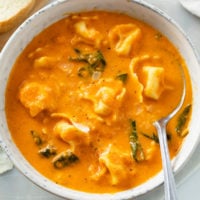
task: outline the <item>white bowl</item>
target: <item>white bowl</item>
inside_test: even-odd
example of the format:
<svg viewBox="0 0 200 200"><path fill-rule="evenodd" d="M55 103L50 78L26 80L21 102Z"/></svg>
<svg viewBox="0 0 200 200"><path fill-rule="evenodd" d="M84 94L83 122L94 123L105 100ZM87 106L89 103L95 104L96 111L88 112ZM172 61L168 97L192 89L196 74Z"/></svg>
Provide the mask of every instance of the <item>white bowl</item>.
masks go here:
<svg viewBox="0 0 200 200"><path fill-rule="evenodd" d="M0 144L6 151L17 168L26 176L35 183L44 189L55 194L68 199L80 200L115 200L130 199L148 192L159 186L163 183L163 176L161 172L150 180L135 188L113 194L94 194L77 191L60 186L49 180L37 172L25 159L13 141L8 129L5 114L5 91L8 78L13 65L16 59L24 48L32 39L36 35L46 27L71 13L96 9L122 12L144 21L160 31L169 38L169 39L177 48L185 60L188 67L192 82L193 94L193 108L192 117L189 129L190 132L185 139L181 149L173 161L173 169L176 174L181 169L191 156L199 142L200 130L200 123L196 120L200 120L200 68L193 47L188 38L171 18L158 9L140 0L87 0L58 0L45 7L45 8L39 11L23 23L12 36L3 49L0 58L0 124L1 128L0 137Z"/></svg>

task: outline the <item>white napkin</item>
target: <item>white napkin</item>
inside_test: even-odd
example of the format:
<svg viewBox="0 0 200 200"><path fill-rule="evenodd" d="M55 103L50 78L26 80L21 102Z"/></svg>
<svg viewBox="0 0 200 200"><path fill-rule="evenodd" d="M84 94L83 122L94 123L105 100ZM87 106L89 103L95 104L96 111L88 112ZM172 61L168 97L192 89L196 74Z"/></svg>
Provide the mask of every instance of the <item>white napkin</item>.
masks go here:
<svg viewBox="0 0 200 200"><path fill-rule="evenodd" d="M1 174L12 169L13 168L13 164L10 160L7 155L2 149L0 146L0 174Z"/></svg>
<svg viewBox="0 0 200 200"><path fill-rule="evenodd" d="M183 7L193 14L199 17L200 17L200 0L179 0Z"/></svg>

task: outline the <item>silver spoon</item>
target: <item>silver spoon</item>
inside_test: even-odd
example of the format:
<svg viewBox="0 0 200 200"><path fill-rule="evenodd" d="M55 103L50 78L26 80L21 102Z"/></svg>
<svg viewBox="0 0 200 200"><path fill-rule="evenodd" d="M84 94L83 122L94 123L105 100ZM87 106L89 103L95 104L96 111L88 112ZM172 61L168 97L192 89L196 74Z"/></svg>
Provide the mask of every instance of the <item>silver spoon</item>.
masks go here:
<svg viewBox="0 0 200 200"><path fill-rule="evenodd" d="M186 83L184 73L182 69L183 88L182 95L182 96L179 103L175 109L169 114L165 117L162 118L157 121L156 120L153 124L157 130L159 139L160 148L162 161L164 176L164 186L165 196L165 200L177 200L177 194L175 180L172 169L170 159L168 146L167 141L166 127L170 119L174 117L177 112L179 111L183 104L185 98L186 92Z"/></svg>

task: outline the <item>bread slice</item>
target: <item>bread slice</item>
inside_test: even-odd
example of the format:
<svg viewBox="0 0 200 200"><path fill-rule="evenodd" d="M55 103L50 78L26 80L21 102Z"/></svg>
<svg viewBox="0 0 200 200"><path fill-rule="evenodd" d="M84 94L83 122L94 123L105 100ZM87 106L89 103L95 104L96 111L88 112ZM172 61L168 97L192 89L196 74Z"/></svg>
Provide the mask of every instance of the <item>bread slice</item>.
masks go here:
<svg viewBox="0 0 200 200"><path fill-rule="evenodd" d="M18 25L26 18L28 14L34 6L35 4L35 0L0 0L0 33L6 32Z"/></svg>

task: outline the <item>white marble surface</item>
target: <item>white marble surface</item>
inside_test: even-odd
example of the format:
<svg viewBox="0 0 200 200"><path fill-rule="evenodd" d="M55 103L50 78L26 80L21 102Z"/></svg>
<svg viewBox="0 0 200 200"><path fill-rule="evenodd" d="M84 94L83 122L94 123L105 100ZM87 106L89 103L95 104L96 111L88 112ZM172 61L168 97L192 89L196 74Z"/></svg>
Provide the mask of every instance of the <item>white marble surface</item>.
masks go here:
<svg viewBox="0 0 200 200"><path fill-rule="evenodd" d="M17 169L15 169L0 176L0 200L63 200L43 190L34 184L29 180L19 173ZM200 61L200 18L197 17L191 14L182 7L178 0L146 0L147 2L152 4L156 6L162 10L174 19L190 37L192 42L196 49L198 57ZM178 194L179 200L186 200L190 199L195 200L199 200L200 192L199 188L200 182L200 145L199 145L191 158L184 168L176 176L176 181L178 190ZM138 198L137 200L163 200L163 187L157 188L157 190Z"/></svg>

